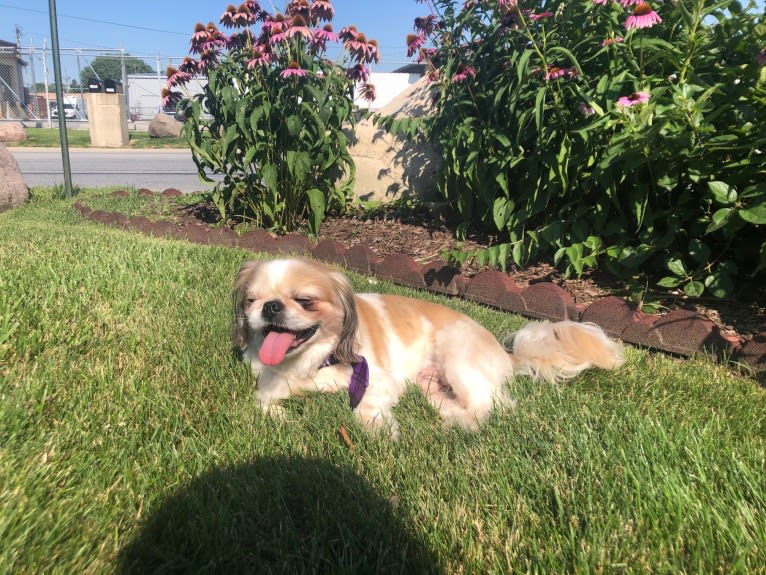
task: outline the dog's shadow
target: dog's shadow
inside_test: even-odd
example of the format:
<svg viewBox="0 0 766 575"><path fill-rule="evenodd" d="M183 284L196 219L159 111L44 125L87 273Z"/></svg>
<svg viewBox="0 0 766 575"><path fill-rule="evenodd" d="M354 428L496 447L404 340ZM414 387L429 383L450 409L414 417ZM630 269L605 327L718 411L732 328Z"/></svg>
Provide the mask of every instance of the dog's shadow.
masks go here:
<svg viewBox="0 0 766 575"><path fill-rule="evenodd" d="M138 534L119 554L117 572L122 574L173 573L444 573L444 569L434 555L409 527L410 523L391 499L377 494L365 480L351 470L323 461L291 457L268 457L250 464L212 470L197 478L174 494L146 519Z"/></svg>

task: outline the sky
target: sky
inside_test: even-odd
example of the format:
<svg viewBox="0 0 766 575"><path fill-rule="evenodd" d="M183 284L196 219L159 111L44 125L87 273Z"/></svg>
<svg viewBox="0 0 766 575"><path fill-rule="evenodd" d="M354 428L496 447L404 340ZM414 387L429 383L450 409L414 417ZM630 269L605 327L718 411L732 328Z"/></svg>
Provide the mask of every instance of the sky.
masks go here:
<svg viewBox="0 0 766 575"><path fill-rule="evenodd" d="M93 48L123 49L132 56L140 56L155 68L159 54L161 70L166 66L170 58L177 60L188 54L189 41L196 23L212 21L216 23L229 3L237 5L242 1L163 0L159 1L133 0L126 2L98 2L79 0L58 0L56 4L60 48L88 49ZM378 40L382 62L374 67L374 71L389 71L411 61L406 55L405 36L412 31L414 17L427 15L427 6L412 0L331 0L335 10L334 27L336 31L349 24L354 24L371 39ZM21 28L21 46L42 48L44 39L49 49L51 42L48 0L0 0L0 40L16 42L16 25ZM285 4L283 0L273 1L265 0L260 4L271 12L276 8L282 10Z"/></svg>

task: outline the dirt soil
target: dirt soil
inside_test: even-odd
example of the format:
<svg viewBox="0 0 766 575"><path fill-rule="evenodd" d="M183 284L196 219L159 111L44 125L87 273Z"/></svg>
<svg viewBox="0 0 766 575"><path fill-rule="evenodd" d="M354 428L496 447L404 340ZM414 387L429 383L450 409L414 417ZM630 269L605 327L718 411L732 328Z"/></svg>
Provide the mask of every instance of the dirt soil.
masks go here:
<svg viewBox="0 0 766 575"><path fill-rule="evenodd" d="M318 240L330 239L338 241L347 248L364 243L380 257L395 253L402 253L412 257L419 263L424 264L443 258L442 252L460 247L467 250L494 245L495 237L476 235L469 237L459 245L455 237L454 229L432 212L426 209L399 211L395 207L371 213L354 213L341 217L330 217L323 222ZM689 298L682 293L676 293L666 290L652 294L653 300L661 304L660 314L676 308L693 310L708 318L728 334L736 334L746 340L766 331L766 290L758 286L744 286L737 297L727 300L712 298ZM511 266L508 272L519 286L540 282L551 282L567 290L578 304L588 304L606 295L627 296L627 290L620 280L601 270L588 271L580 278L567 278L549 262L540 261L521 269ZM220 225L218 211L213 205L204 202L178 208L175 215L179 221ZM470 277L485 269L468 260L461 268L463 273ZM235 228L242 223L229 220L228 225Z"/></svg>

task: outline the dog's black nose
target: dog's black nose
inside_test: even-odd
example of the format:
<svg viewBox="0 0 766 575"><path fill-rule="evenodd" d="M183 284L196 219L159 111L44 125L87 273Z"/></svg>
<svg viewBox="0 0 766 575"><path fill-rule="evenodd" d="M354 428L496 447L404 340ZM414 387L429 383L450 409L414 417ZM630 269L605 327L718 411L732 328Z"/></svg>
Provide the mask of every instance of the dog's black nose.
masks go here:
<svg viewBox="0 0 766 575"><path fill-rule="evenodd" d="M264 303L262 310L262 314L263 318L267 321L275 321L279 313L284 310L284 306L282 302L278 300L271 300Z"/></svg>

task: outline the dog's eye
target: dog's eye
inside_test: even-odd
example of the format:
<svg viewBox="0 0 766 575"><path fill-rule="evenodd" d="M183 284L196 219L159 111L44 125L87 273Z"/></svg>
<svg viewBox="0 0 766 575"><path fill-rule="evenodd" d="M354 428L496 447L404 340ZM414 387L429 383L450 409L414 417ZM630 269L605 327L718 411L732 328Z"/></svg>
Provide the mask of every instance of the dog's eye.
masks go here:
<svg viewBox="0 0 766 575"><path fill-rule="evenodd" d="M297 297L292 299L306 310L310 311L314 309L314 305L315 301L313 298L303 297Z"/></svg>
<svg viewBox="0 0 766 575"><path fill-rule="evenodd" d="M247 303L251 304L255 302L257 299L257 297L252 295L248 295L246 299Z"/></svg>

